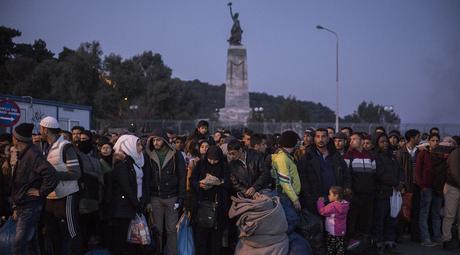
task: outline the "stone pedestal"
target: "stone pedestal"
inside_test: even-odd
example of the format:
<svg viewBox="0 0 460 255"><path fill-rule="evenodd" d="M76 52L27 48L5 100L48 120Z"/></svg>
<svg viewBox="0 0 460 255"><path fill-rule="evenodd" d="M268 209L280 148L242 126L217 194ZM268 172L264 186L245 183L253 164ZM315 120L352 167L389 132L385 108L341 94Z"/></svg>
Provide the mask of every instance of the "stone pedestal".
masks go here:
<svg viewBox="0 0 460 255"><path fill-rule="evenodd" d="M227 61L226 86L225 103L225 108L220 109L219 114L219 122L225 125L246 125L250 114L249 99L248 82L247 57L246 48L242 45L230 45L228 50Z"/></svg>

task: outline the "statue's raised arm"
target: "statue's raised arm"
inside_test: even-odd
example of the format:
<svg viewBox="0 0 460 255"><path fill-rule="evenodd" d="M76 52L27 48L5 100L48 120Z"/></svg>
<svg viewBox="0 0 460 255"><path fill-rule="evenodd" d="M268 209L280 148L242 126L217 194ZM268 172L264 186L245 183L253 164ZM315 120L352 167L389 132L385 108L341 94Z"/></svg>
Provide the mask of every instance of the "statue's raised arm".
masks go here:
<svg viewBox="0 0 460 255"><path fill-rule="evenodd" d="M232 8L232 4L230 1L228 4L230 12L230 14L233 21L233 13Z"/></svg>
<svg viewBox="0 0 460 255"><path fill-rule="evenodd" d="M233 23L231 30L231 35L228 41L230 44L231 45L241 45L241 42L243 30L242 30L240 25L239 18L238 20L239 14L237 13L233 14L232 8L232 4L230 1L228 4L230 11L230 13Z"/></svg>

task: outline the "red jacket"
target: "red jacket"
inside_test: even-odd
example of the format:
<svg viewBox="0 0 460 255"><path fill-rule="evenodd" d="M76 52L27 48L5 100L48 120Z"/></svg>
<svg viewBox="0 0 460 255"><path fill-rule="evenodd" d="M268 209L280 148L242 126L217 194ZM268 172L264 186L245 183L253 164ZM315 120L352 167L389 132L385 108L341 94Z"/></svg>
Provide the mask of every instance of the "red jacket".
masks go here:
<svg viewBox="0 0 460 255"><path fill-rule="evenodd" d="M435 172L433 168L433 164L431 155L429 151L424 150L419 152L416 159L415 176L416 180L415 181L417 185L421 188L432 188L434 179L435 175L434 177Z"/></svg>

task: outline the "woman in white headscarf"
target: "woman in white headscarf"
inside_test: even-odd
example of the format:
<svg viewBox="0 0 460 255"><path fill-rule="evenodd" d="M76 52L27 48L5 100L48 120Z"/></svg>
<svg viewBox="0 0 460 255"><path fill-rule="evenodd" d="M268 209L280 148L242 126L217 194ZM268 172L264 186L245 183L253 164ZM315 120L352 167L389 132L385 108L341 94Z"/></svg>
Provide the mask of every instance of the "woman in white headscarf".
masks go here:
<svg viewBox="0 0 460 255"><path fill-rule="evenodd" d="M115 152L114 157L114 164L112 173L111 198L112 224L114 228L113 234L114 238L112 245L112 254L123 254L127 252L131 254L140 254L143 248L126 242L128 228L131 221L137 213L143 213L148 202L149 196L148 182L151 170L148 164L144 164L144 158L143 149L139 138L133 135L122 135L117 141L113 148Z"/></svg>

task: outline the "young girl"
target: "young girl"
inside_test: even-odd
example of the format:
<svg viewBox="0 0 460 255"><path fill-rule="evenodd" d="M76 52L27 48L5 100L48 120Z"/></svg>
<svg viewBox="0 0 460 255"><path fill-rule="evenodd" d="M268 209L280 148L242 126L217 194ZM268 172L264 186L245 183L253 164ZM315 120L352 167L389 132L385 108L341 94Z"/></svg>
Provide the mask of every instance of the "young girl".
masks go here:
<svg viewBox="0 0 460 255"><path fill-rule="evenodd" d="M320 197L317 202L317 207L319 214L326 217L325 224L326 225L327 237L326 243L328 255L343 255L345 251L344 242L344 238L346 231L346 225L347 213L349 209L349 203L343 199L343 188L335 186L332 186L329 191L328 199L330 203L325 206L324 198Z"/></svg>

